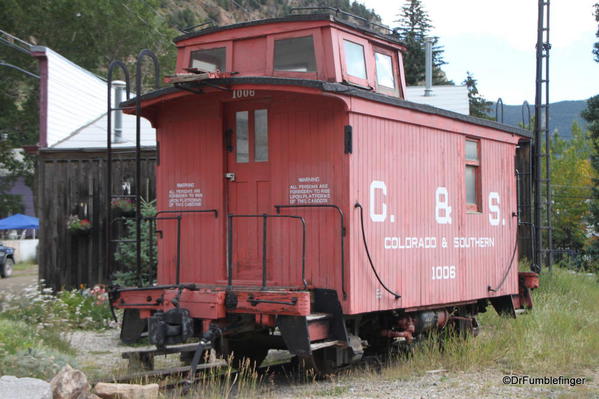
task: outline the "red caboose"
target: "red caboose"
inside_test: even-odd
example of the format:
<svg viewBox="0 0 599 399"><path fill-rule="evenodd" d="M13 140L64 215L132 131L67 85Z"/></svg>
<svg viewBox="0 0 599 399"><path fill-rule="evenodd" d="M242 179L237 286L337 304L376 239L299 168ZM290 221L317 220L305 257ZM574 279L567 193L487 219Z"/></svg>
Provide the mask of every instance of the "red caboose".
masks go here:
<svg viewBox="0 0 599 399"><path fill-rule="evenodd" d="M426 330L453 324L461 328L476 328L474 316L491 302L499 311L510 312L524 300L529 304L528 289L519 286L517 265L518 197L515 167L518 144L529 140L529 131L405 101L401 45L396 38L330 15L294 15L290 17L203 29L175 39L178 49L176 75L170 78L171 87L141 96L142 113L158 131L157 208L175 215L172 219L158 219L159 241L158 286L119 289L112 298L115 307L139 310L142 319L149 319L150 341L161 347L203 335L198 354L213 337L222 336L217 350L262 361L269 348L284 348L322 370L358 359L364 350L385 350L397 338L409 341Z"/></svg>

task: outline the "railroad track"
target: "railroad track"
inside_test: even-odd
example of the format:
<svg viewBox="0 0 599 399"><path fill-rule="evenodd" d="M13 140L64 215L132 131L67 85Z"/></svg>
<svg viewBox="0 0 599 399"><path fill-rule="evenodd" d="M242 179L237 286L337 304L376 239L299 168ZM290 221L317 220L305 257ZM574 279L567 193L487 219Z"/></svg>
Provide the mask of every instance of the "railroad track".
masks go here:
<svg viewBox="0 0 599 399"><path fill-rule="evenodd" d="M123 376L115 377L108 380L102 380L97 382L132 383L158 383L161 391L166 392L181 389L184 394L195 385L206 380L206 374L212 373L211 378L219 379L232 378L234 382L240 372L231 368L225 360L218 359L212 362L198 365L195 375L190 379L191 366L180 366L155 370L136 371ZM300 376L302 372L292 360L292 356L290 355L283 361L279 360L275 363L269 363L257 368L259 374L270 374L278 382L284 384L301 380ZM381 356L365 356L357 363L335 369L334 373L366 366L373 366L378 369L384 364Z"/></svg>

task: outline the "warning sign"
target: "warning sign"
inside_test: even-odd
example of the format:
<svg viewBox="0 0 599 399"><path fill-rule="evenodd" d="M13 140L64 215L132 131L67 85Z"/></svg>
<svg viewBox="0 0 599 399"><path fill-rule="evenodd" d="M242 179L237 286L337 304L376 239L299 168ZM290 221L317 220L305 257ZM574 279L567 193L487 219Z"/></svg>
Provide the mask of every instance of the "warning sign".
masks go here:
<svg viewBox="0 0 599 399"><path fill-rule="evenodd" d="M201 207L203 203L203 194L200 188L196 188L196 183L177 183L175 188L169 190L168 199L168 204L169 208Z"/></svg>
<svg viewBox="0 0 599 399"><path fill-rule="evenodd" d="M331 190L328 183L322 183L320 177L302 177L298 179L297 184L293 184L289 185L289 203L293 205L316 204L326 204L330 202L331 196Z"/></svg>

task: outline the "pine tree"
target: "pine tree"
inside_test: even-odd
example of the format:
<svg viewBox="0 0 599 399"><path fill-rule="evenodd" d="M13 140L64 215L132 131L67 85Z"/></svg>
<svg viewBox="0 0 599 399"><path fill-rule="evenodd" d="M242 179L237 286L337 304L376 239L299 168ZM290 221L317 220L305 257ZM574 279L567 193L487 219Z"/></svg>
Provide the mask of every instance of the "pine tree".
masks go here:
<svg viewBox="0 0 599 399"><path fill-rule="evenodd" d="M593 233L590 244L587 251L590 256L596 263L595 268L599 269L599 178L596 176L599 176L599 94L588 99L586 108L581 114L584 119L588 122L588 128L592 145L591 165L596 172L592 182L592 193L590 203L590 209L589 224Z"/></svg>
<svg viewBox="0 0 599 399"><path fill-rule="evenodd" d="M437 45L439 39L440 38L428 36L433 27L430 19L420 0L408 0L401 10L398 21L399 25L397 29L401 39L407 50L403 58L407 85L414 85L422 84L425 79L425 38L431 37L433 41L433 84L443 84L449 83L446 78L445 74L440 67L446 63L443 59L443 48Z"/></svg>
<svg viewBox="0 0 599 399"><path fill-rule="evenodd" d="M485 99L479 92L477 88L477 81L474 77L472 73L467 72L467 76L463 83L467 87L468 91L469 107L469 112L471 116L487 119L492 119L490 113L492 102Z"/></svg>
<svg viewBox="0 0 599 399"><path fill-rule="evenodd" d="M599 62L599 41L598 41L594 43L594 46L593 53L595 57L595 61ZM594 6L595 10L594 13L596 22L599 24L599 3L595 3ZM598 27L596 37L598 37L599 39L599 26Z"/></svg>

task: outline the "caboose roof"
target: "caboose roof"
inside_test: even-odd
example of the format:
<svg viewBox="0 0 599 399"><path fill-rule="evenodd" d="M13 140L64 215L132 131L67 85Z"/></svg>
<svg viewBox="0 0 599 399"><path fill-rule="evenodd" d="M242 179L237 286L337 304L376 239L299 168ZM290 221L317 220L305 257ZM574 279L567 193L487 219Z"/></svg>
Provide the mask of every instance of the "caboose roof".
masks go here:
<svg viewBox="0 0 599 399"><path fill-rule="evenodd" d="M176 43L189 39L224 31L263 25L269 25L277 23L309 22L312 21L325 21L332 22L349 27L362 33L404 47L404 45L396 36L389 34L384 34L362 25L356 24L331 14L299 14L295 15L290 15L283 17L243 22L235 24L223 26L215 26L188 33L177 37L173 41Z"/></svg>
<svg viewBox="0 0 599 399"><path fill-rule="evenodd" d="M327 82L318 80L306 79L262 76L264 77L236 77L217 79L209 79L197 82L191 82L175 87L168 87L159 89L141 96L140 99L144 105L151 106L154 102L169 101L170 96L180 93L194 94L189 91L207 89L216 86L248 85L269 86L293 86L320 90L324 92L356 97L381 103L422 112L431 115L436 115L495 129L508 133L530 138L533 134L528 130L490 120L470 116L435 107L425 104L421 104L374 92L341 83ZM122 103L122 107L132 107L136 104L134 99Z"/></svg>

